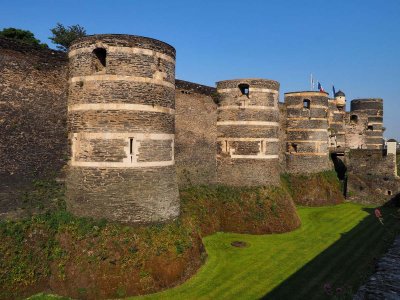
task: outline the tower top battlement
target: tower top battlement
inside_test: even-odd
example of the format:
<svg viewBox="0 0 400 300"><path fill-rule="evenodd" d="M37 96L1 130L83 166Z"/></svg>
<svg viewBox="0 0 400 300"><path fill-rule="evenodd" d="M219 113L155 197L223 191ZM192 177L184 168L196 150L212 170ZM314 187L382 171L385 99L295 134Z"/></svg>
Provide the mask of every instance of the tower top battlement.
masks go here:
<svg viewBox="0 0 400 300"><path fill-rule="evenodd" d="M157 51L175 58L176 54L176 51L174 47L166 43L156 39L145 37L133 35L119 34L98 34L96 35L91 35L80 38L74 41L71 45L69 49L70 53L80 48L93 47L93 45L100 46L100 44L117 47L123 47L140 48L143 50L150 50Z"/></svg>

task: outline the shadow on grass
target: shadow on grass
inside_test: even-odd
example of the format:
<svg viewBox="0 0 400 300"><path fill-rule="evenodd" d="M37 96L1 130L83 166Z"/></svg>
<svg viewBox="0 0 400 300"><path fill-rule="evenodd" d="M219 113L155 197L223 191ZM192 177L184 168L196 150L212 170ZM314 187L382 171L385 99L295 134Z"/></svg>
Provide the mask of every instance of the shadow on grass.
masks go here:
<svg viewBox="0 0 400 300"><path fill-rule="evenodd" d="M374 271L376 260L385 253L392 243L396 235L400 233L400 222L398 208L392 207L380 207L384 220L383 226L375 216L373 207L364 209L369 214L357 226L342 235L339 240L332 245L262 298L263 299L352 299L352 296L358 289Z"/></svg>

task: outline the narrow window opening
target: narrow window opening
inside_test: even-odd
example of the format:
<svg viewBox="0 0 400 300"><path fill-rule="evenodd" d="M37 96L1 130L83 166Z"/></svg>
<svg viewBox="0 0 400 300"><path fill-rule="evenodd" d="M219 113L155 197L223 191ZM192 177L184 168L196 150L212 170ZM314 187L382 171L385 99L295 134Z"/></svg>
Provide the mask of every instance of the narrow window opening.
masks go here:
<svg viewBox="0 0 400 300"><path fill-rule="evenodd" d="M368 125L367 130L372 131L373 131L373 126L372 125Z"/></svg>
<svg viewBox="0 0 400 300"><path fill-rule="evenodd" d="M306 109L310 109L310 107L311 101L308 99L304 99L303 102L303 108Z"/></svg>
<svg viewBox="0 0 400 300"><path fill-rule="evenodd" d="M388 190L387 192L387 196L388 194L389 196L392 195L392 191L390 190Z"/></svg>
<svg viewBox="0 0 400 300"><path fill-rule="evenodd" d="M157 67L159 72L162 72L163 71L161 62L161 58L159 57L157 61Z"/></svg>
<svg viewBox="0 0 400 300"><path fill-rule="evenodd" d="M106 58L107 54L106 49L102 48L97 48L93 50L92 55L92 63L94 72L99 72L104 70L106 66Z"/></svg>
<svg viewBox="0 0 400 300"><path fill-rule="evenodd" d="M353 124L357 124L358 122L358 116L356 115L351 115L350 118L350 122Z"/></svg>
<svg viewBox="0 0 400 300"><path fill-rule="evenodd" d="M243 96L244 95L248 97L249 95L249 85L247 84L239 84L238 86Z"/></svg>
<svg viewBox="0 0 400 300"><path fill-rule="evenodd" d="M131 163L133 162L134 148L133 149L134 139L132 138L130 138L129 145L129 149L130 153Z"/></svg>
<svg viewBox="0 0 400 300"><path fill-rule="evenodd" d="M298 151L297 146L298 145L294 143L290 143L289 145L288 143L288 151L289 153L296 152Z"/></svg>

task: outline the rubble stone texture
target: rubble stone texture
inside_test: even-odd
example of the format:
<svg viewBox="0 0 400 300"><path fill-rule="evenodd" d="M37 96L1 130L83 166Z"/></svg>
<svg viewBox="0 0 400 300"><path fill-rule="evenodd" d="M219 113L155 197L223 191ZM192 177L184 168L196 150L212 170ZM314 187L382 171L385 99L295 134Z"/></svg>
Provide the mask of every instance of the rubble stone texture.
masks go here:
<svg viewBox="0 0 400 300"><path fill-rule="evenodd" d="M385 255L377 261L376 271L358 291L355 295L353 299L358 300L372 299L393 300L400 299L400 236L398 236L393 245Z"/></svg>

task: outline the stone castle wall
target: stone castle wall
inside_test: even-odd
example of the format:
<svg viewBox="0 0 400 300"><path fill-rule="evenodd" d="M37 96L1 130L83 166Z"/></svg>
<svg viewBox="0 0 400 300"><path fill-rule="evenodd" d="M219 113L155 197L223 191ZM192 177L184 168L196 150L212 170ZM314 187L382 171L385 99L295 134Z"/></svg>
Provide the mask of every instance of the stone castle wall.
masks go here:
<svg viewBox="0 0 400 300"><path fill-rule="evenodd" d="M329 99L325 93L315 92L285 93L285 103L278 103L279 83L271 80L247 79L222 81L214 88L175 79L175 50L165 43L152 39L122 35L103 35L83 38L70 48L70 72L68 81L67 57L64 53L37 48L0 37L0 132L2 139L0 146L0 182L30 180L59 172L71 155L67 182L68 186L69 208L78 215L88 215L126 222L143 222L165 220L175 217L179 211L177 183L182 188L191 185L225 184L238 186L278 184L280 172L315 173L332 168L328 151L341 152L345 149L375 149L382 140L382 99L355 99L350 113L343 110L345 100ZM345 152L345 160L349 167L349 187L354 190L358 186L379 185L383 188L374 195L391 191L395 194L397 181L387 180L381 169L392 170L391 160L377 154L375 163L364 166L367 152L352 152ZM309 100L309 108L304 107L304 100ZM69 126L67 130L67 108L69 117ZM369 177L362 177L362 172L367 172ZM0 198L5 195L2 187Z"/></svg>
<svg viewBox="0 0 400 300"><path fill-rule="evenodd" d="M271 80L257 79L224 80L217 83L217 91L221 97L218 108L217 133L217 180L219 184L238 186L253 186L279 183L280 166L279 161L279 109L278 105L279 91L279 83Z"/></svg>
<svg viewBox="0 0 400 300"><path fill-rule="evenodd" d="M362 203L368 203L383 204L397 195L400 191L400 179L395 172L396 168L396 158L395 154L387 154L386 150L376 149L350 149L345 158L345 163L347 167L348 178L347 182L348 190L348 198L351 200Z"/></svg>
<svg viewBox="0 0 400 300"><path fill-rule="evenodd" d="M0 37L0 135L1 139L0 146L0 182L13 181L25 181L48 176L60 171L68 158L66 125L67 117L67 58L65 53L24 44Z"/></svg>
<svg viewBox="0 0 400 300"><path fill-rule="evenodd" d="M136 36L118 35L96 35L79 39L72 44L69 51L70 69L68 108L69 134L71 145L71 157L67 180L67 206L74 214L131 223L143 223L168 220L177 217L179 213L178 190L174 163L175 101L175 50L171 46L156 40Z"/></svg>
<svg viewBox="0 0 400 300"><path fill-rule="evenodd" d="M175 120L176 129L175 158L179 187L186 187L192 185L207 185L216 183L216 160L215 155L216 151L217 129L216 125L217 121L217 105L213 100L216 90L213 88L184 81L176 80L176 122Z"/></svg>
<svg viewBox="0 0 400 300"><path fill-rule="evenodd" d="M333 169L329 158L328 139L328 94L320 92L294 92L285 94L285 102L287 113L287 128L286 153L287 171L290 173L315 173L330 169Z"/></svg>

